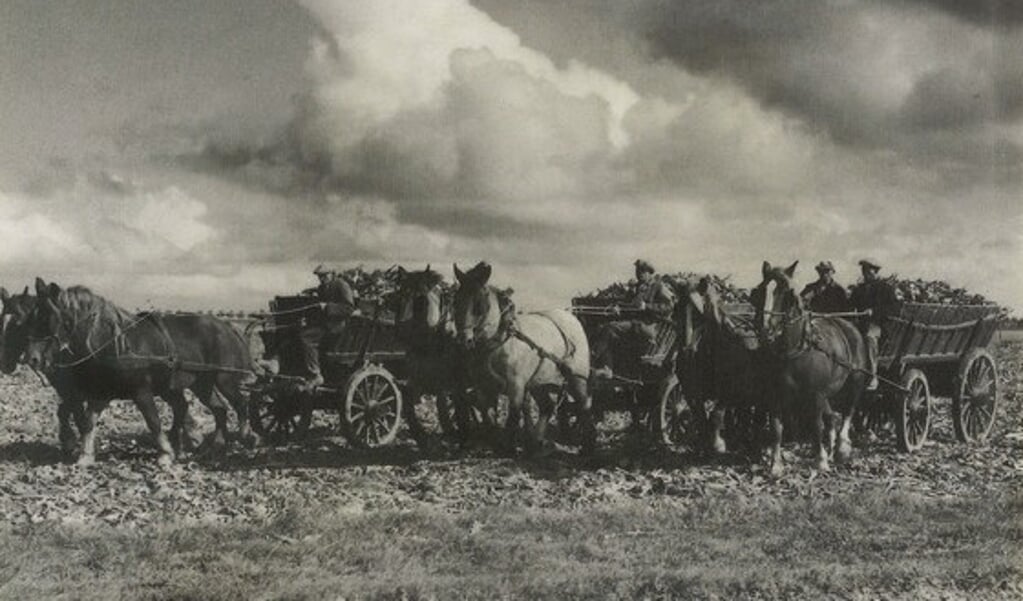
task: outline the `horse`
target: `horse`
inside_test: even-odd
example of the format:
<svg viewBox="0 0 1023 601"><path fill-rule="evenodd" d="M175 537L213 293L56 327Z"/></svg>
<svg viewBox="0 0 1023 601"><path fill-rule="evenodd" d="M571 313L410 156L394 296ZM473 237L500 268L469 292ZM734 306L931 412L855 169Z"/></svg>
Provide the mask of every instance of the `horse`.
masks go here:
<svg viewBox="0 0 1023 601"><path fill-rule="evenodd" d="M397 290L394 296L397 336L406 346L409 397L415 400L404 405L405 417L413 436L421 447L428 446L428 437L415 413L414 403L425 394L433 395L437 400L438 419L444 432L456 434L460 443L465 444L469 433L471 408L466 393L468 389L468 373L465 367L465 352L458 344L451 312L453 301L453 290L445 285L443 276L428 265L424 271L410 272L401 267L397 268Z"/></svg>
<svg viewBox="0 0 1023 601"><path fill-rule="evenodd" d="M810 409L814 420L818 458L818 470L829 470L829 450L835 453L836 462L842 463L849 459L852 448L849 436L849 430L864 391L868 362L865 342L858 329L845 319L807 312L791 283L798 261L784 269L773 267L766 260L762 266L762 281L750 294L755 313L755 326L765 361L764 368L775 373L767 382L771 397L771 420L774 437L771 459L771 473L778 476L783 470L781 448L784 426L782 417L795 415L797 409ZM836 421L840 421L837 451L835 447Z"/></svg>
<svg viewBox="0 0 1023 601"><path fill-rule="evenodd" d="M36 305L37 297L30 294L27 285L21 294L10 294L0 286L2 328L0 332L0 372L8 376L14 372L27 348L29 336L28 327ZM41 375L54 390L57 397L58 436L62 450L70 458L79 450L79 435L86 430L86 403L79 390L73 385L74 369L53 369ZM194 432L196 425L191 413L186 411L183 416L184 422L171 429L184 429L183 447L192 449L201 444Z"/></svg>
<svg viewBox="0 0 1023 601"><path fill-rule="evenodd" d="M695 287L687 285L680 288L675 318L680 335L680 350L676 358L676 369L691 410L699 417L704 419L710 447L715 453L725 453L728 446L722 434L727 409L748 414L758 408L758 395L763 381L759 372L758 343L745 332L723 310L719 292L711 280L705 276ZM707 401L714 402L708 416L703 409Z"/></svg>
<svg viewBox="0 0 1023 601"><path fill-rule="evenodd" d="M213 448L224 447L227 439L227 406L217 400L214 390L225 397L234 409L238 420L239 439L254 444L255 436L250 429L248 414L248 398L241 387L253 377L253 365L248 346L239 333L228 323L209 315L165 315L154 313L132 314L80 285L64 289L36 278L37 301L35 310L28 326L29 338L25 353L29 367L64 380L74 398L83 398L87 406L82 432L83 442L78 462L81 466L95 463L96 424L103 410L113 399L132 399L142 414L158 448L159 465L169 465L181 448L182 428L187 421L188 405L183 392L190 389L213 413L217 428L208 441ZM171 406L174 418L170 441L163 432L154 399L157 395Z"/></svg>
<svg viewBox="0 0 1023 601"><path fill-rule="evenodd" d="M487 284L493 271L489 264L481 262L464 274L455 263L454 272L459 285L454 298L454 318L459 341L468 353L471 381L485 405L496 406L498 395L504 394L508 398L509 406L506 426L510 447L514 448L523 414L525 395L530 394L538 403L541 415L533 431L533 443L541 447L548 444L545 435L547 425L554 411L553 399L564 390L577 406L583 436L582 453L591 453L595 448L596 432L591 413L591 399L587 391L590 355L588 341L580 321L567 310L554 310L515 315L515 308L508 295Z"/></svg>

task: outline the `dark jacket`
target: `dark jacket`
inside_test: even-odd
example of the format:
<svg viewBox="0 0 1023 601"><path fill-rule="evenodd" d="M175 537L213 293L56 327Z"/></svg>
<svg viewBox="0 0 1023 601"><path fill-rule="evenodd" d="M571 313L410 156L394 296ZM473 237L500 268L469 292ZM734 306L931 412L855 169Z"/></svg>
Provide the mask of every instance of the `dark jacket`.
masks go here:
<svg viewBox="0 0 1023 601"><path fill-rule="evenodd" d="M847 311L851 308L848 295L845 289L834 281L826 283L819 280L806 286L799 295L804 303L811 311L821 313L835 313Z"/></svg>
<svg viewBox="0 0 1023 601"><path fill-rule="evenodd" d="M670 319L675 302L674 295L666 284L658 278L654 278L645 284L639 284L636 290L634 301L638 305L641 300L645 305L645 311L640 315L648 320L657 320Z"/></svg>
<svg viewBox="0 0 1023 601"><path fill-rule="evenodd" d="M851 296L851 301L856 310L864 311L868 309L872 310L871 322L881 326L887 318L898 314L899 304L894 289L887 281L878 279L870 282L864 282L854 287Z"/></svg>

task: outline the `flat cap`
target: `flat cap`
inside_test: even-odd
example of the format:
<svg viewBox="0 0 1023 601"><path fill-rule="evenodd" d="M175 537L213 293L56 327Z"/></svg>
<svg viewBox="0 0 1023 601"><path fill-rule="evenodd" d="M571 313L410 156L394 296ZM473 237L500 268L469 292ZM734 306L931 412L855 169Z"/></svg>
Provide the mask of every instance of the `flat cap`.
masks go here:
<svg viewBox="0 0 1023 601"><path fill-rule="evenodd" d="M821 262L814 268L820 273L829 272L834 273L835 269L831 261L826 260Z"/></svg>
<svg viewBox="0 0 1023 601"><path fill-rule="evenodd" d="M859 265L877 270L881 269L881 266L878 261L872 258L864 258L859 261Z"/></svg>
<svg viewBox="0 0 1023 601"><path fill-rule="evenodd" d="M640 272L655 273L655 269L652 264L642 259L637 259L634 264L637 271Z"/></svg>

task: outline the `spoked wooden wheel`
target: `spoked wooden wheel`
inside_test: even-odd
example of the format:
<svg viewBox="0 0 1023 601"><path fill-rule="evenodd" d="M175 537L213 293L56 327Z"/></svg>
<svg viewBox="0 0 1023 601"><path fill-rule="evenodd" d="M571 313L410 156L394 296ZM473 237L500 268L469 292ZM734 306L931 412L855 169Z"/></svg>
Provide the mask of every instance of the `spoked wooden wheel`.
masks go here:
<svg viewBox="0 0 1023 601"><path fill-rule="evenodd" d="M365 448L375 448L389 444L396 438L401 422L402 399L400 390L392 375L381 366L368 364L352 374L345 387L345 393L341 410L349 441L354 445Z"/></svg>
<svg viewBox="0 0 1023 601"><path fill-rule="evenodd" d="M681 384L676 376L672 375L663 381L658 392L659 400L655 416L656 422L656 428L659 433L661 443L671 447L687 445L694 448L700 428L699 420L695 415L684 396Z"/></svg>
<svg viewBox="0 0 1023 601"><path fill-rule="evenodd" d="M267 393L254 393L251 397L250 407L251 425L257 434L273 443L284 443L289 441L303 438L308 432L311 422L312 410L308 403L303 403L300 397L289 396L278 399Z"/></svg>
<svg viewBox="0 0 1023 601"><path fill-rule="evenodd" d="M899 449L905 452L915 451L922 447L926 440L929 432L931 406L928 382L924 373L917 369L908 369L903 377L901 384L909 392L899 394L899 407L896 417L896 427Z"/></svg>
<svg viewBox="0 0 1023 601"><path fill-rule="evenodd" d="M968 354L961 364L953 399L953 419L956 436L961 442L980 443L986 439L993 425L998 402L997 370L993 358L985 349L976 348Z"/></svg>

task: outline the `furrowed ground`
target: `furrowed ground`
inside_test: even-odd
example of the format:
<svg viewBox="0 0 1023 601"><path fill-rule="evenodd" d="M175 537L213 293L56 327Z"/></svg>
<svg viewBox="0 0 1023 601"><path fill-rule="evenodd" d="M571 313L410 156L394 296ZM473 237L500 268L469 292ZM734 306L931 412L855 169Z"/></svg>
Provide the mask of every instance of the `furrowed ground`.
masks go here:
<svg viewBox="0 0 1023 601"><path fill-rule="evenodd" d="M947 401L939 399L930 444L914 455L899 454L890 437L857 450L856 462L825 475L814 472L807 445L788 445L789 472L779 480L767 480L760 466L739 454L715 460L659 451L627 452L617 434L605 433L602 453L593 461L566 455L535 461L497 457L482 451L426 458L407 442L376 452L354 451L325 427L312 440L286 447L232 450L224 460L185 461L168 470L158 470L140 417L130 403L115 404L104 416L98 465L84 470L64 463L57 447L54 396L31 373L21 372L0 382L0 598L46 598L554 598L1018 598L1023 595L1023 409L1021 405L1022 341L1005 341L997 348L1002 402L990 443L976 448L954 442ZM328 414L318 419L324 427L337 418Z"/></svg>

